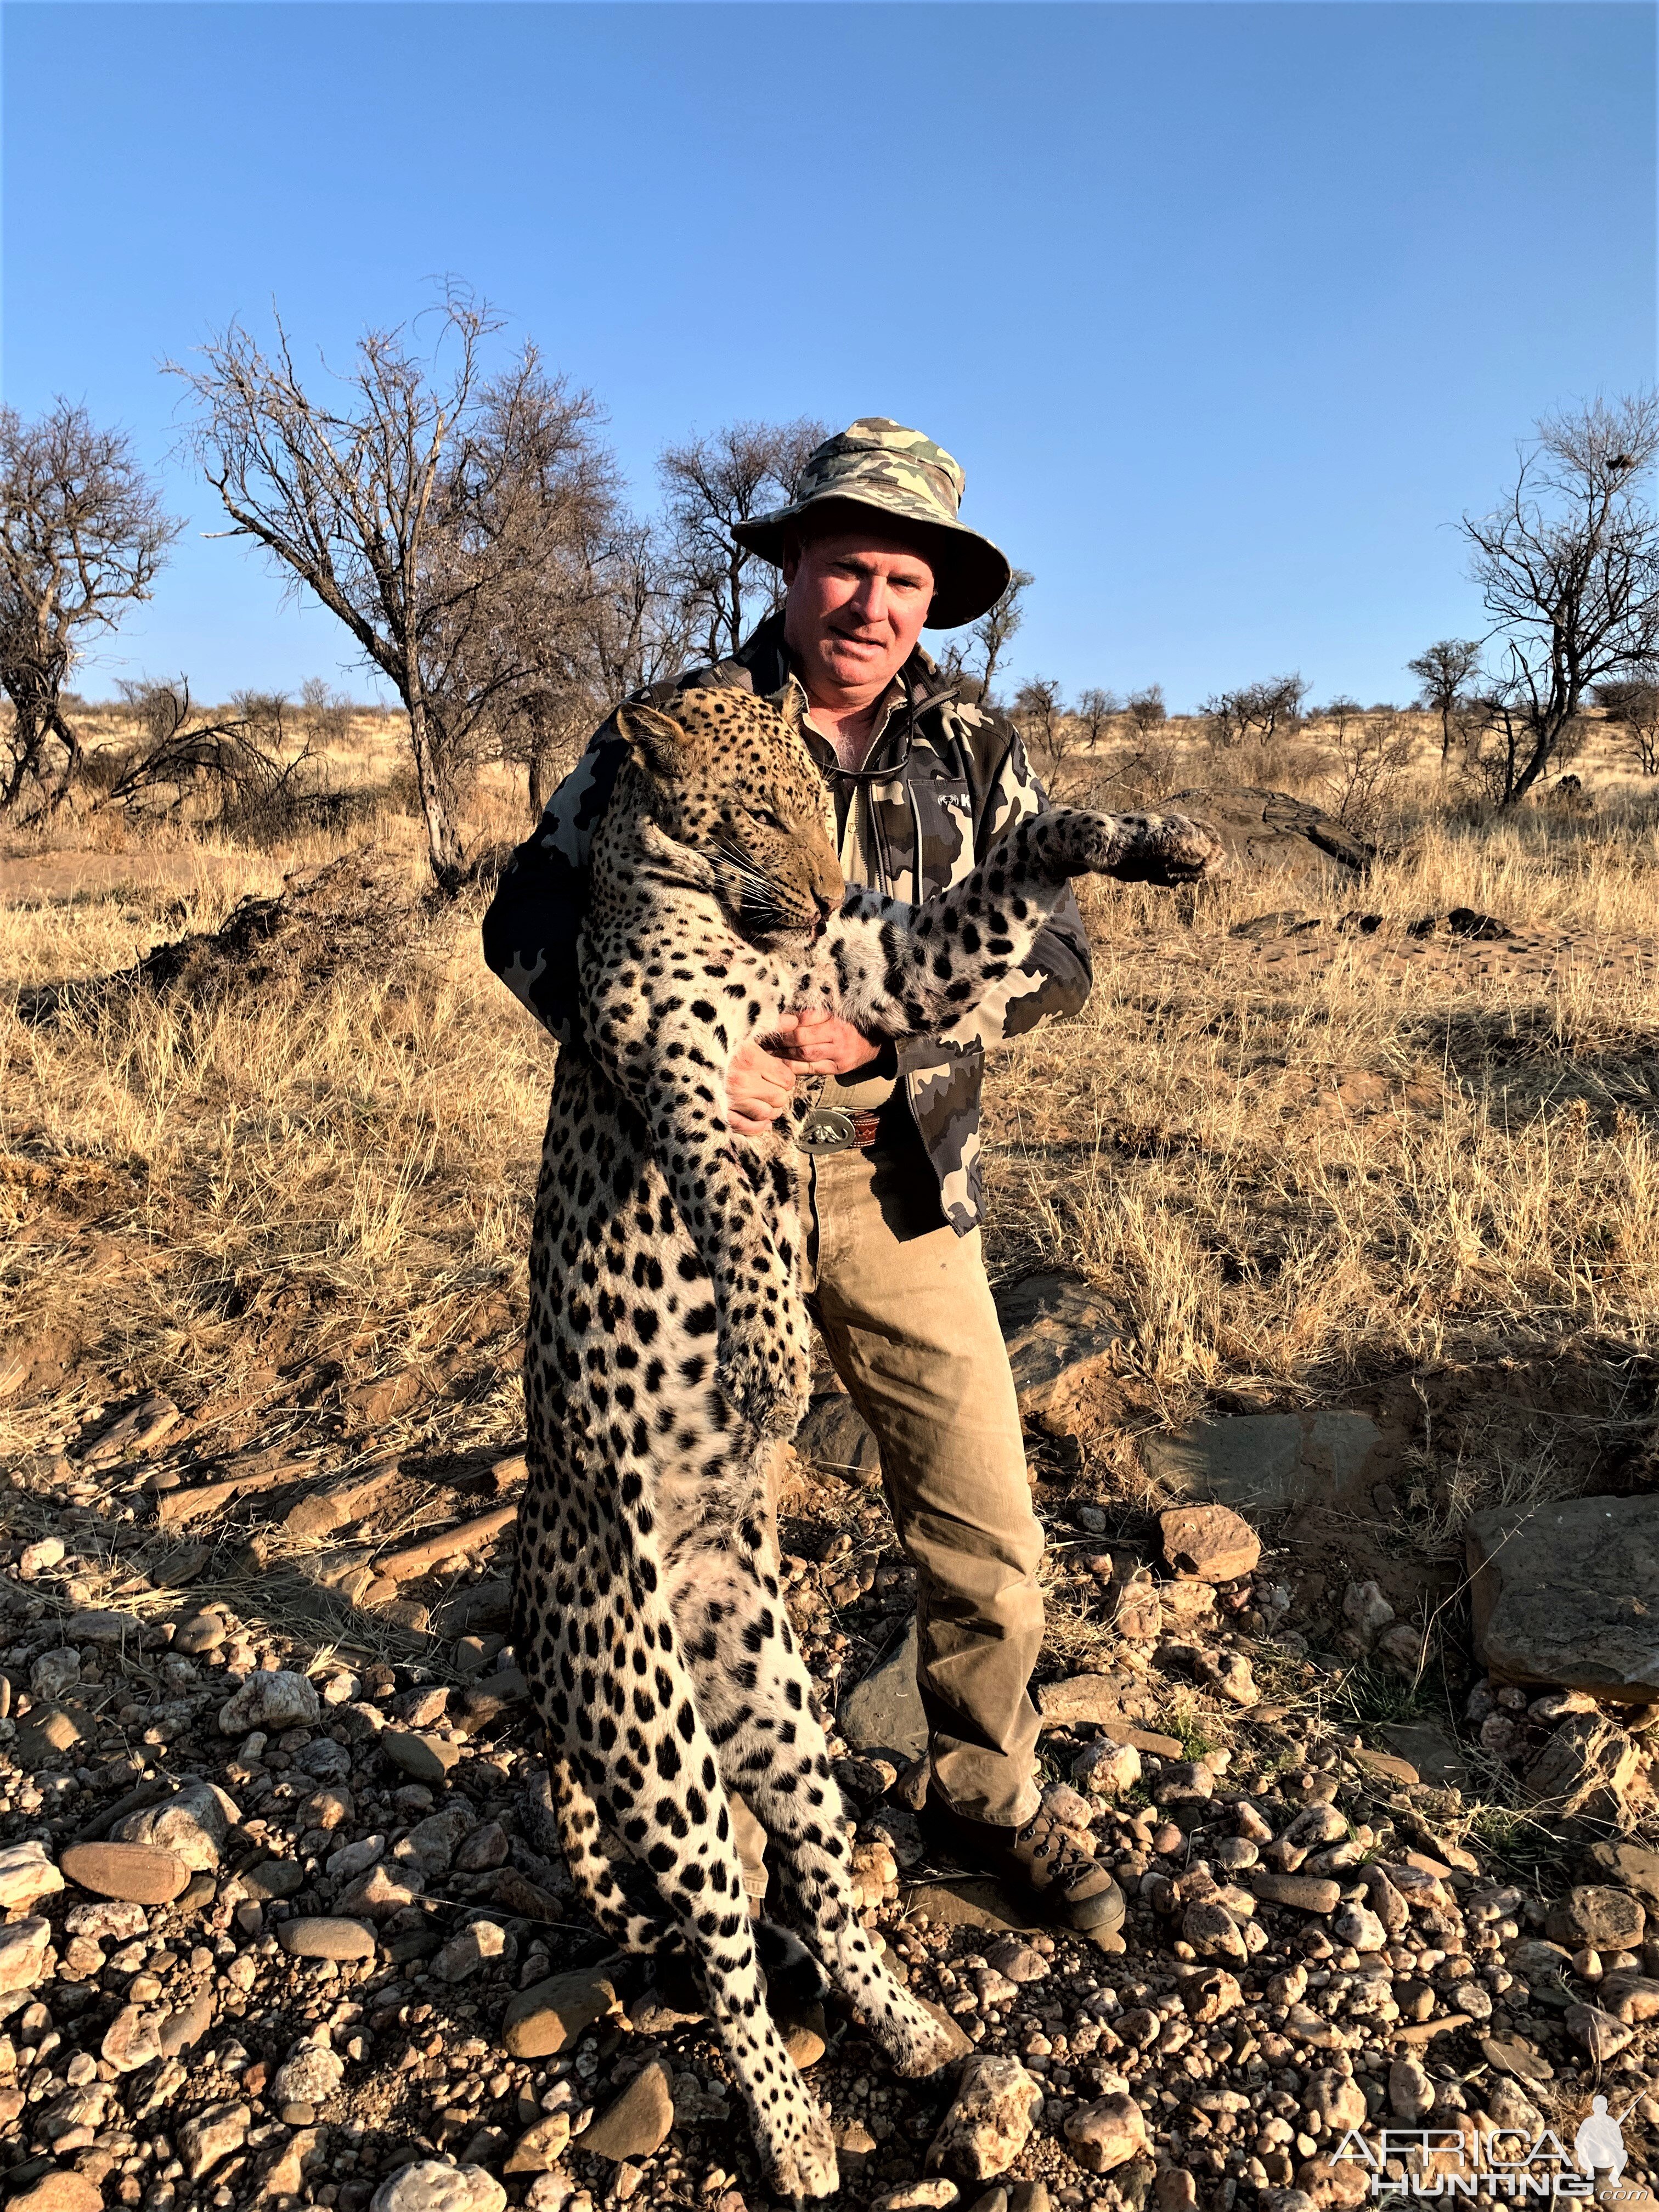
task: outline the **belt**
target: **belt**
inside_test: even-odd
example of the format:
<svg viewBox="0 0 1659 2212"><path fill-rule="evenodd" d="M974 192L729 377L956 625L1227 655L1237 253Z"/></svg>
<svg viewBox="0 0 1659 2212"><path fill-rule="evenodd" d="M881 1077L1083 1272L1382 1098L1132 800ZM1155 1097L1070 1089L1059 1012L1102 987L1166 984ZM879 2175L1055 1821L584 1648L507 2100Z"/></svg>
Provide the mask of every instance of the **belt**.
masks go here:
<svg viewBox="0 0 1659 2212"><path fill-rule="evenodd" d="M881 1117L876 1110L850 1112L842 1108L820 1106L810 1109L794 1135L795 1147L816 1158L854 1148L866 1149L874 1144L880 1132Z"/></svg>

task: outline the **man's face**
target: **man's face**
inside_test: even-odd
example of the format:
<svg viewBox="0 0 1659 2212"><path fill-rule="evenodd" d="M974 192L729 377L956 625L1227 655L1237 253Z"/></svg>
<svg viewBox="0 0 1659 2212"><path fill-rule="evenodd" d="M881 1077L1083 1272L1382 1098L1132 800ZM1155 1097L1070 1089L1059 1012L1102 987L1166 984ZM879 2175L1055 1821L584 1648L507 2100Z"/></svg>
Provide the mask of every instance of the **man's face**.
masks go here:
<svg viewBox="0 0 1659 2212"><path fill-rule="evenodd" d="M843 698L874 699L900 670L916 644L933 598L935 578L930 562L901 538L884 536L873 529L857 526L811 537L783 566L787 592L785 623L787 641L802 662L809 691L829 704Z"/></svg>

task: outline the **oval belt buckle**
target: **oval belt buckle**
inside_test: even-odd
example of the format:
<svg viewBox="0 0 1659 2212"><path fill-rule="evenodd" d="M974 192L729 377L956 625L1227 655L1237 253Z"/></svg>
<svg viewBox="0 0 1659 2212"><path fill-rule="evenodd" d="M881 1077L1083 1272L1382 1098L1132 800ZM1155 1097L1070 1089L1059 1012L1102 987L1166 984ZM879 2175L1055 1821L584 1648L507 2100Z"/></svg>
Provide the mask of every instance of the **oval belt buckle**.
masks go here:
<svg viewBox="0 0 1659 2212"><path fill-rule="evenodd" d="M811 1156L836 1153L851 1146L855 1139L855 1127L853 1116L842 1109L821 1107L809 1111L794 1139L797 1148Z"/></svg>

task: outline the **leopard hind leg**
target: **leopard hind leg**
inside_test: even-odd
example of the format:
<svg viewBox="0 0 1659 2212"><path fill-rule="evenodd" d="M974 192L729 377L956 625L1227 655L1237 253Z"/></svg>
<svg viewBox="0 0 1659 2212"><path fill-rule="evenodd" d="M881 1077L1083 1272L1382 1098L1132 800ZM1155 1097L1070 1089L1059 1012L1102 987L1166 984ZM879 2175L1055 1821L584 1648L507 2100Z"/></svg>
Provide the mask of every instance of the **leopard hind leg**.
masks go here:
<svg viewBox="0 0 1659 2212"><path fill-rule="evenodd" d="M679 1954L684 1947L679 1927L660 1906L646 1905L619 1881L611 1862L599 1850L599 1812L569 1758L550 1749L549 1765L555 1814L568 1870L584 1905L607 1936L624 1952L649 1955Z"/></svg>
<svg viewBox="0 0 1659 2212"><path fill-rule="evenodd" d="M901 2074L914 2077L934 2073L960 2048L955 2037L894 1978L857 1916L851 1883L843 1802L830 1767L824 1732L813 1711L811 1680L793 1634L764 1542L746 1544L741 1529L683 1555L688 1601L683 1630L699 1698L728 1787L740 1791L771 1837L790 1917L825 1971L832 1988Z"/></svg>

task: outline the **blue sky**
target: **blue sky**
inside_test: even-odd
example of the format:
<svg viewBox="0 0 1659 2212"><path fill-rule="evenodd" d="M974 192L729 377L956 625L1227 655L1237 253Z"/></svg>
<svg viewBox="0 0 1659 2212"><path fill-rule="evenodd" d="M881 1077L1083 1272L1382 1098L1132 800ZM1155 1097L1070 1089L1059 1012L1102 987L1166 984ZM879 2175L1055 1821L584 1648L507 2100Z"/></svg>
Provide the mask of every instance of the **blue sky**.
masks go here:
<svg viewBox="0 0 1659 2212"><path fill-rule="evenodd" d="M26 4L4 7L3 396L27 413L63 392L128 428L191 526L156 594L81 683L98 693L120 676L187 670L199 697L321 673L368 691L329 617L289 602L254 555L216 539L211 500L174 459L178 392L156 370L234 316L264 331L273 300L302 352L344 350L362 325L404 319L444 270L464 276L605 404L614 446L643 503L662 443L734 416L897 415L951 447L969 471L966 514L1038 577L1014 670L1122 687L1159 679L1177 708L1221 685L1298 666L1322 694L1404 698L1403 661L1432 638L1480 627L1454 520L1497 495L1532 418L1556 404L1650 382L1655 364L1655 9L1650 5L1226 0L1226 4L715 5Z"/></svg>

